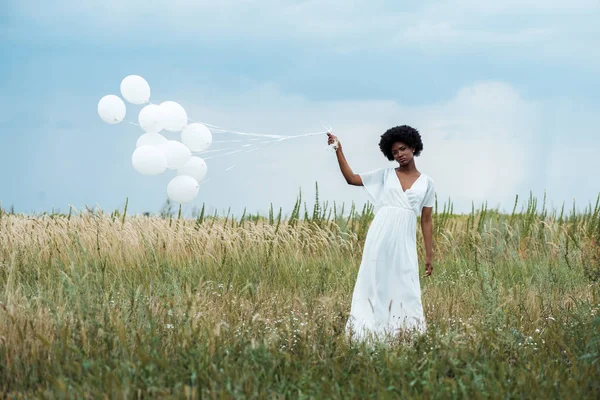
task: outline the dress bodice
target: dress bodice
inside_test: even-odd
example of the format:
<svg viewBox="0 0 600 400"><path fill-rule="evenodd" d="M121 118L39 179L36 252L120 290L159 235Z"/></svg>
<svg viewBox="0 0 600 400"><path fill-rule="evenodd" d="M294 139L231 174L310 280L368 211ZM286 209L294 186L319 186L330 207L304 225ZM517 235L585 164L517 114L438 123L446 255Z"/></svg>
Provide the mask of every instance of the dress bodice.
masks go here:
<svg viewBox="0 0 600 400"><path fill-rule="evenodd" d="M371 172L359 174L363 182L363 185L370 196L376 210L385 207L395 207L408 209L420 215L423 207L433 207L435 200L435 182L427 175L422 173L413 184L413 185L404 192L394 168L383 168Z"/></svg>

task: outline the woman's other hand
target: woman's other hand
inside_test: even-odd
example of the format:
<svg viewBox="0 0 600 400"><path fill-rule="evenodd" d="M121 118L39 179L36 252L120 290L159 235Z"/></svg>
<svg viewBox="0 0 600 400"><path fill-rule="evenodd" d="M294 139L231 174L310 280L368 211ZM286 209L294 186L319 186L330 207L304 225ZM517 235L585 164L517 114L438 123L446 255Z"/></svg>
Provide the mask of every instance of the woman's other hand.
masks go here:
<svg viewBox="0 0 600 400"><path fill-rule="evenodd" d="M433 266L431 261L426 261L425 265L426 269L426 272L425 277L427 277L431 275L433 271Z"/></svg>

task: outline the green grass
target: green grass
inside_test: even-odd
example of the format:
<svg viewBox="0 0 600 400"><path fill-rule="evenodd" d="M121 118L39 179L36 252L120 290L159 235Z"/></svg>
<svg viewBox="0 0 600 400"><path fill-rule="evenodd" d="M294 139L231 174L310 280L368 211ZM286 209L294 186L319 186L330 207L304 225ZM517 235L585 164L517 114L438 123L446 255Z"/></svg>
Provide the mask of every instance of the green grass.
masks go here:
<svg viewBox="0 0 600 400"><path fill-rule="evenodd" d="M252 215L217 217L200 212L191 220L168 212L160 216L127 216L126 210L109 214L91 210L66 214L22 215L0 209L0 390L10 398L151 398L598 398L600 394L600 203L581 213L547 210L530 196L522 211L504 215L483 205L468 215L454 215L451 202L434 209L434 276L421 279L428 332L412 341L372 347L347 341L344 330L365 236L374 211L371 206L342 212L342 207L318 202L309 212L300 198L288 218L272 208L268 216ZM419 231L419 253L424 253Z"/></svg>

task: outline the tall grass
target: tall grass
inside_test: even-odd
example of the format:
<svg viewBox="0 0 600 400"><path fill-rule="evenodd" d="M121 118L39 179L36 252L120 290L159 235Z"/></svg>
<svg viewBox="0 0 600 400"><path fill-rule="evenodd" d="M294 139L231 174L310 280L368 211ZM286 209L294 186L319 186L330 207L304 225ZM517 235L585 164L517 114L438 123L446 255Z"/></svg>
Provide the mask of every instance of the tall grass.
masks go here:
<svg viewBox="0 0 600 400"><path fill-rule="evenodd" d="M0 390L12 397L85 398L107 397L242 398L270 397L359 398L371 397L480 398L597 398L600 394L600 288L600 199L583 213L548 210L531 195L519 211L517 197L512 214L506 215L482 205L467 215L455 215L451 201L434 207L434 276L421 279L428 332L409 344L373 348L347 341L344 330L367 229L373 216L373 206L355 207L317 201L310 211L300 194L290 216L283 218L281 210L270 209L268 216L244 214L240 217L207 215L204 207L192 220L170 210L158 216L131 216L125 209L106 214L100 210L70 210L68 214L22 215L0 210ZM419 231L419 253L424 254Z"/></svg>

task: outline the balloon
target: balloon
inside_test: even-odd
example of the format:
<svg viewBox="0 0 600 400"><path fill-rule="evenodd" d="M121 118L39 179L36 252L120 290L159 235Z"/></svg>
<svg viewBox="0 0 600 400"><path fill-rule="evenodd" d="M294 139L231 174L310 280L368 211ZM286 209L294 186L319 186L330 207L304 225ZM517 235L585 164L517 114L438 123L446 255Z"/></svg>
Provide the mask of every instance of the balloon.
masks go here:
<svg viewBox="0 0 600 400"><path fill-rule="evenodd" d="M164 119L163 114L163 110L159 105L151 104L146 106L139 112L138 119L139 125L147 132L160 132L164 128L163 123Z"/></svg>
<svg viewBox="0 0 600 400"><path fill-rule="evenodd" d="M136 145L136 147L140 147L146 145L157 147L166 144L168 140L162 135L158 133L145 133L138 138Z"/></svg>
<svg viewBox="0 0 600 400"><path fill-rule="evenodd" d="M182 141L190 150L194 152L198 152L203 151L209 148L212 143L212 134L208 127L200 123L193 123L188 125L183 129L182 134Z"/></svg>
<svg viewBox="0 0 600 400"><path fill-rule="evenodd" d="M149 85L145 79L140 76L136 75L130 75L122 80L120 87L121 93L126 100L131 103L136 104L144 104L148 102L150 97L150 89Z"/></svg>
<svg viewBox="0 0 600 400"><path fill-rule="evenodd" d="M160 106L163 112L163 119L164 129L169 131L176 132L181 131L187 124L187 115L185 109L179 104L175 102L171 101L166 101L162 103L161 102Z"/></svg>
<svg viewBox="0 0 600 400"><path fill-rule="evenodd" d="M147 145L139 146L133 153L132 158L132 165L137 171L144 175L157 175L163 173L167 166L167 161L162 151L158 147Z"/></svg>
<svg viewBox="0 0 600 400"><path fill-rule="evenodd" d="M191 153L189 149L179 141L172 140L168 140L165 144L159 146L165 156L167 161L167 168L172 169L177 169L183 166L191 157Z"/></svg>
<svg viewBox="0 0 600 400"><path fill-rule="evenodd" d="M199 183L203 182L206 176L207 172L207 166L205 161L201 157L192 156L184 165L177 170L177 175L187 175L192 177Z"/></svg>
<svg viewBox="0 0 600 400"><path fill-rule="evenodd" d="M169 198L174 201L181 204L190 202L198 195L199 189L199 184L193 177L185 175L179 175L172 179L169 183L167 189L167 193Z"/></svg>
<svg viewBox="0 0 600 400"><path fill-rule="evenodd" d="M107 123L112 124L116 124L121 122L124 118L126 114L126 108L125 104L122 99L115 95L106 95L99 100L98 107L98 112L102 120Z"/></svg>

